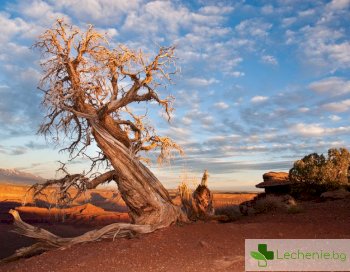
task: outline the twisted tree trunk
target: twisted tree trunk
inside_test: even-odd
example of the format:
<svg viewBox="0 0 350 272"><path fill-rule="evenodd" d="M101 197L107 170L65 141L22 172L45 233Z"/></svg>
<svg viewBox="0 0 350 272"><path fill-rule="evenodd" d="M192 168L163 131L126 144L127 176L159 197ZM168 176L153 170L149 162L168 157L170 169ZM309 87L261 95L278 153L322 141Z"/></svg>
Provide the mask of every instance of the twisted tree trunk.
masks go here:
<svg viewBox="0 0 350 272"><path fill-rule="evenodd" d="M133 157L123 144L110 135L108 131L99 123L92 123L94 130L94 137L99 147L104 153L118 174L117 184L122 197L126 204L130 210L129 214L134 224L146 224L158 226L156 228L166 227L177 221L188 221L187 216L180 207L173 204L168 192L160 182L149 169L142 164L139 160Z"/></svg>

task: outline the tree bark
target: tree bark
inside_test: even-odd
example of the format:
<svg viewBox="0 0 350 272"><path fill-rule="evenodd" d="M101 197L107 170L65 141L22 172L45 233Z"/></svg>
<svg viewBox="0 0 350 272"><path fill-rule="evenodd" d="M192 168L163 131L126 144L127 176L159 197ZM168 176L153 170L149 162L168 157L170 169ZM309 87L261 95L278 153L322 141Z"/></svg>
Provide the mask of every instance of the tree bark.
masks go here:
<svg viewBox="0 0 350 272"><path fill-rule="evenodd" d="M118 188L124 201L130 210L129 214L134 224L140 224L153 225L157 228L166 227L178 221L188 221L187 217L180 207L173 204L168 192L150 170L146 167L137 159L132 157L129 150L120 142L110 135L108 131L99 123L92 123L94 130L93 134L98 146L103 152L110 162L117 173L119 178L117 180Z"/></svg>

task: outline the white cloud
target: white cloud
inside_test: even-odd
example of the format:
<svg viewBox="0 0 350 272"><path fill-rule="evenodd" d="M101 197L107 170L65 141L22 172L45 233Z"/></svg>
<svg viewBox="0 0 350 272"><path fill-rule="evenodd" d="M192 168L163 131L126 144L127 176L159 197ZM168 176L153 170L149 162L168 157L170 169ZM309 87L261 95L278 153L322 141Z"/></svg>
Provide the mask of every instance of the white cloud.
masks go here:
<svg viewBox="0 0 350 272"><path fill-rule="evenodd" d="M207 127L212 125L214 121L214 117L209 115L205 116L205 117L201 119L202 125L203 127Z"/></svg>
<svg viewBox="0 0 350 272"><path fill-rule="evenodd" d="M17 18L11 19L9 14L2 12L0 12L0 23L1 27L0 36L0 42L3 43L10 41L12 37L19 35L22 35L27 32L30 31L31 27L29 24L22 19L21 18Z"/></svg>
<svg viewBox="0 0 350 272"><path fill-rule="evenodd" d="M259 19L249 19L247 20L241 21L235 28L235 29L240 35L244 36L261 37L259 38L267 37L268 33L272 26L272 24L268 23L265 22Z"/></svg>
<svg viewBox="0 0 350 272"><path fill-rule="evenodd" d="M263 62L269 64L274 65L278 65L278 61L277 60L274 56L268 55L263 55L261 58Z"/></svg>
<svg viewBox="0 0 350 272"><path fill-rule="evenodd" d="M251 102L254 103L261 103L267 101L269 98L265 96L254 96L253 98L252 96Z"/></svg>
<svg viewBox="0 0 350 272"><path fill-rule="evenodd" d="M328 9L333 10L339 10L348 8L350 5L350 0L334 0L330 2L327 6Z"/></svg>
<svg viewBox="0 0 350 272"><path fill-rule="evenodd" d="M274 11L274 7L271 5L266 5L261 8L261 12L264 14L272 14Z"/></svg>
<svg viewBox="0 0 350 272"><path fill-rule="evenodd" d="M105 33L109 39L112 39L119 35L119 33L117 29L113 28L105 28L107 29L100 28L96 28L97 31L101 33Z"/></svg>
<svg viewBox="0 0 350 272"><path fill-rule="evenodd" d="M200 37L204 38L213 37L217 37L224 36L229 34L231 30L231 28L227 27L213 27L202 25L193 25L191 31L192 32L188 34L189 39L189 41L191 37L192 39L196 37L197 39Z"/></svg>
<svg viewBox="0 0 350 272"><path fill-rule="evenodd" d="M198 86L198 87L202 86L206 86L214 84L220 82L214 78L207 79L205 78L197 78L193 77L195 78L191 78L187 81L190 85L194 86Z"/></svg>
<svg viewBox="0 0 350 272"><path fill-rule="evenodd" d="M171 138L180 143L183 141L185 142L189 140L191 136L191 131L189 128L185 127L171 127L168 129L162 134L171 136Z"/></svg>
<svg viewBox="0 0 350 272"><path fill-rule="evenodd" d="M190 29L197 26L206 26L215 27L220 25L225 19L224 15L230 12L233 8L228 7L220 9L219 7L211 6L205 6L200 9L199 12L194 12L190 10L184 5L180 4L176 4L172 1L152 1L138 7L133 10L129 10L126 15L126 19L123 26L123 30L135 32L142 34L144 36L150 33L156 34L159 32L170 34L177 35L181 28Z"/></svg>
<svg viewBox="0 0 350 272"><path fill-rule="evenodd" d="M292 44L296 44L297 43L296 41L296 37L297 33L294 31L287 29L289 30L286 30L285 34L286 40L286 44L288 45Z"/></svg>
<svg viewBox="0 0 350 272"><path fill-rule="evenodd" d="M305 10L298 12L298 15L301 17L305 17L310 16L315 14L315 10L313 9L309 9Z"/></svg>
<svg viewBox="0 0 350 272"><path fill-rule="evenodd" d="M345 112L350 110L350 99L347 99L342 101L336 102L327 103L322 105L322 108L328 111L337 112Z"/></svg>
<svg viewBox="0 0 350 272"><path fill-rule="evenodd" d="M309 88L314 91L320 93L329 94L333 96L348 93L350 92L350 81L348 81L342 78L338 77L330 77L314 82L309 85Z"/></svg>
<svg viewBox="0 0 350 272"><path fill-rule="evenodd" d="M197 32L191 32L182 37L175 42L178 46L178 56L182 62L184 68L193 66L193 62L203 62L199 65L205 65L206 68L217 72L221 72L227 75L231 75L232 72L236 71L237 67L243 60L241 56L240 49L245 48L250 48L251 44L248 40L244 43L242 39L230 39L226 41L225 39L227 35L221 35L227 31L232 32L232 29L220 28L211 28L200 26L193 26L192 29ZM199 30L203 29L203 31Z"/></svg>
<svg viewBox="0 0 350 272"><path fill-rule="evenodd" d="M199 13L200 13L208 15L218 15L230 13L234 10L234 8L229 6L223 7L225 6L206 6L199 9Z"/></svg>
<svg viewBox="0 0 350 272"><path fill-rule="evenodd" d="M229 105L227 103L223 102L217 102L219 103L215 103L214 105L216 108L224 110L224 109L228 109L229 107Z"/></svg>
<svg viewBox="0 0 350 272"><path fill-rule="evenodd" d="M283 27L287 27L291 25L297 21L297 18L295 17L286 17L288 18L283 18L282 21L282 25Z"/></svg>
<svg viewBox="0 0 350 272"><path fill-rule="evenodd" d="M236 78L245 76L245 73L240 71L232 71L234 72L230 73L233 77L237 77Z"/></svg>
<svg viewBox="0 0 350 272"><path fill-rule="evenodd" d="M310 111L310 109L306 107L302 107L297 110L302 113L306 113L306 112Z"/></svg>
<svg viewBox="0 0 350 272"><path fill-rule="evenodd" d="M26 17L36 21L37 22L36 27L40 27L41 32L45 27L49 27L54 23L57 18L65 19L66 22L69 22L70 20L69 16L55 9L55 7L43 1L39 0L33 0L29 1L26 1L16 6L16 12L19 12ZM81 5L82 9L85 5Z"/></svg>
<svg viewBox="0 0 350 272"><path fill-rule="evenodd" d="M190 118L186 116L185 116L181 119L184 125L188 125L192 124L193 120Z"/></svg>
<svg viewBox="0 0 350 272"><path fill-rule="evenodd" d="M340 69L345 69L350 67L350 42L347 34L345 28L338 26L349 23L346 20L348 14L345 8L349 5L349 1L334 1L327 5L319 9L317 22L310 23L296 31L286 31L287 44L296 44L299 48L305 62L311 64L321 70L327 70L330 72L334 72Z"/></svg>
<svg viewBox="0 0 350 272"><path fill-rule="evenodd" d="M112 0L85 0L82 5L82 1L76 0L61 0L59 1L52 1L56 9L65 11L67 14L72 15L78 19L85 22L91 23L95 23L97 22L106 24L109 23L120 23L122 18L125 14L136 10L141 7L143 1L137 0L120 0L116 1Z"/></svg>
<svg viewBox="0 0 350 272"><path fill-rule="evenodd" d="M33 57L33 50L29 50L31 49L27 46L24 46L16 43L10 42L1 45L0 46L1 51L0 52L0 61L6 62L8 66L10 63L14 64L19 63L24 61L25 62L29 60L29 58Z"/></svg>
<svg viewBox="0 0 350 272"><path fill-rule="evenodd" d="M330 115L328 118L333 121L336 122L341 120L342 118L340 116L334 115Z"/></svg>
<svg viewBox="0 0 350 272"><path fill-rule="evenodd" d="M328 128L323 127L319 124L310 124L300 123L294 125L290 127L290 130L294 133L307 137L323 137L327 136L332 135L346 134L350 132L350 126L346 127Z"/></svg>

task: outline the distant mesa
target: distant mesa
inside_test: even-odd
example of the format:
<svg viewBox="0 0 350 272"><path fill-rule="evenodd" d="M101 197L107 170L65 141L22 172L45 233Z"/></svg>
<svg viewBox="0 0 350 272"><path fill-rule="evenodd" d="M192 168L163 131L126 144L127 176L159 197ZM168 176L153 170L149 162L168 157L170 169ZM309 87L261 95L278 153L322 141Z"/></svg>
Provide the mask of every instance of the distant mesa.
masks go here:
<svg viewBox="0 0 350 272"><path fill-rule="evenodd" d="M271 193L278 194L289 193L290 189L290 185L291 183L289 179L289 173L285 172L269 172L264 174L263 175L263 179L264 181L256 185L257 188L264 188L266 193Z"/></svg>
<svg viewBox="0 0 350 272"><path fill-rule="evenodd" d="M0 183L15 184L24 184L22 185L28 184L32 184L45 181L45 179L39 176L34 175L30 173L24 172L14 169L4 169L0 168Z"/></svg>

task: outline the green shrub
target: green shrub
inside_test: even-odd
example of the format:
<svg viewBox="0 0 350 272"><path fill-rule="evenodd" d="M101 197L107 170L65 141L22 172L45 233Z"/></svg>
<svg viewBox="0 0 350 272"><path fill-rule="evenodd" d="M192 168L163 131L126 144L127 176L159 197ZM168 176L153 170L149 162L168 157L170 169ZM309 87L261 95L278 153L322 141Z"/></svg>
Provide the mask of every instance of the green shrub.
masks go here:
<svg viewBox="0 0 350 272"><path fill-rule="evenodd" d="M295 196L299 196L305 194L317 196L326 191L338 189L345 186L345 187L350 188L349 184L350 178L349 174L350 160L350 153L346 148L334 149L328 149L328 156L326 157L322 154L313 153L306 156L302 159L295 162L292 169L289 172L289 178L292 183L292 194Z"/></svg>

